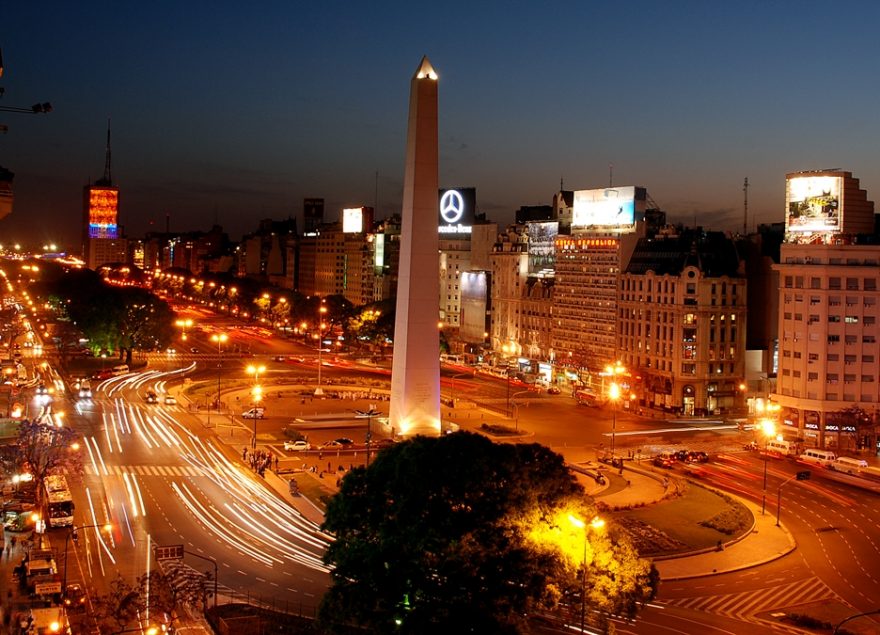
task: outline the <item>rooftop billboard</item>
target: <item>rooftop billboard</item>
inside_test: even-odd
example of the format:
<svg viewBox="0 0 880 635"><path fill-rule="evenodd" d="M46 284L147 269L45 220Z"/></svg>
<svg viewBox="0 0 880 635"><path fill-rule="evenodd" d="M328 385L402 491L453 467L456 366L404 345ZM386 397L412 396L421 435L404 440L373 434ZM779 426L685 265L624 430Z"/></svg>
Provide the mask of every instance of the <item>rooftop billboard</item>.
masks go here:
<svg viewBox="0 0 880 635"><path fill-rule="evenodd" d="M815 175L789 177L786 182L786 230L790 232L841 232L841 206L842 176Z"/></svg>
<svg viewBox="0 0 880 635"><path fill-rule="evenodd" d="M475 188L456 188L440 190L439 209L439 233L444 233L470 234L475 221L475 215L476 199Z"/></svg>
<svg viewBox="0 0 880 635"><path fill-rule="evenodd" d="M118 235L117 219L118 213L118 188L90 187L89 192L89 207L88 212L89 238L103 238L116 239Z"/></svg>
<svg viewBox="0 0 880 635"><path fill-rule="evenodd" d="M572 218L572 227L625 227L632 226L635 222L635 212L636 188L632 186L575 191Z"/></svg>

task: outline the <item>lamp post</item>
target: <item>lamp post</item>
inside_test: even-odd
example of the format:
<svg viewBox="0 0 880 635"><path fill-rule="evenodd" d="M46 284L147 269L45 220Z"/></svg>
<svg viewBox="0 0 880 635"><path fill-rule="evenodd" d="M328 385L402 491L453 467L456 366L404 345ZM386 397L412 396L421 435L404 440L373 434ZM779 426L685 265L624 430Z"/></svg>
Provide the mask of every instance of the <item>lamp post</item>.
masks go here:
<svg viewBox="0 0 880 635"><path fill-rule="evenodd" d="M763 456L763 460L764 464L763 469L762 511L762 515L765 515L766 501L767 477L767 468L768 460L766 444L768 440L774 437L776 433L775 424L772 420L764 418L760 421L761 429L765 437L765 444Z"/></svg>
<svg viewBox="0 0 880 635"><path fill-rule="evenodd" d="M181 340L186 341L188 337L187 330L193 326L193 320L188 318L186 319L179 319L175 321L175 325L182 330Z"/></svg>
<svg viewBox="0 0 880 635"><path fill-rule="evenodd" d="M262 398L262 390L258 383L259 374L265 372L266 368L262 366L249 365L246 370L248 374L254 374L254 385L251 390L252 400L252 407L251 411L253 423L252 448L254 451L256 447L257 429L257 408Z"/></svg>
<svg viewBox="0 0 880 635"><path fill-rule="evenodd" d="M217 376L217 393L216 406L219 413L220 410L221 382L222 354L221 345L228 340L228 335L224 333L212 335L210 339L217 343L218 349Z"/></svg>
<svg viewBox="0 0 880 635"><path fill-rule="evenodd" d="M568 517L571 524L578 528L583 530L584 538L582 569L582 582L581 609L580 632L585 632L585 602L586 580L587 549L588 543L588 527L596 531L600 531L605 525L605 521L598 516L595 516L589 525L582 520L570 514Z"/></svg>
<svg viewBox="0 0 880 635"><path fill-rule="evenodd" d="M617 406L617 402L620 396L620 387L614 380L609 387L608 397L612 405L612 424L611 447L611 458L614 459L615 452L616 430Z"/></svg>
<svg viewBox="0 0 880 635"><path fill-rule="evenodd" d="M322 304L319 309L318 338L318 370L317 387L314 394L317 395L323 395L323 391L321 385L322 361L323 339L323 331L326 325L324 322L324 316L327 312L328 308L324 305L322 299Z"/></svg>
<svg viewBox="0 0 880 635"><path fill-rule="evenodd" d="M62 586L62 591L66 590L67 583L69 539L73 536L75 545L78 541L78 530L82 530L94 528L98 528L103 529L109 533L111 529L111 525L99 525L94 524L90 525L75 526L70 528L65 539L65 547L64 570Z"/></svg>

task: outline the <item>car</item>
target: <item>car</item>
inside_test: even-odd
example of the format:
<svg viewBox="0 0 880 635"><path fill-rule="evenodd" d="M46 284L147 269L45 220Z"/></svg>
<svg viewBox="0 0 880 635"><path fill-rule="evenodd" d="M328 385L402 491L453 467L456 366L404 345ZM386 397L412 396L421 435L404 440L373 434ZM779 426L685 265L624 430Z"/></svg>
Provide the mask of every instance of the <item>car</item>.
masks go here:
<svg viewBox="0 0 880 635"><path fill-rule="evenodd" d="M547 388L547 393L553 395L557 395L561 393L561 391L559 387L555 386L551 386Z"/></svg>
<svg viewBox="0 0 880 635"><path fill-rule="evenodd" d="M689 462L702 463L707 463L709 460L709 456L707 452L703 451L693 451L689 453L688 460Z"/></svg>
<svg viewBox="0 0 880 635"><path fill-rule="evenodd" d="M674 452L673 456L676 461L683 462L688 462L690 459L691 451L684 449Z"/></svg>
<svg viewBox="0 0 880 635"><path fill-rule="evenodd" d="M337 438L339 439L331 440L326 442L321 445L322 448L339 448L346 447L354 444L353 440L346 438Z"/></svg>
<svg viewBox="0 0 880 635"><path fill-rule="evenodd" d="M36 394L39 395L47 395L48 393L48 388L42 383L36 387Z"/></svg>
<svg viewBox="0 0 880 635"><path fill-rule="evenodd" d="M272 360L278 362L285 362L287 361L287 357L283 355L277 355L272 358Z"/></svg>
<svg viewBox="0 0 880 635"><path fill-rule="evenodd" d="M371 442L371 445L376 448L383 448L392 446L396 443L393 439L389 438L381 438Z"/></svg>
<svg viewBox="0 0 880 635"><path fill-rule="evenodd" d="M190 350L190 352L194 354L199 353L199 349L196 347L191 347Z"/></svg>
<svg viewBox="0 0 880 635"><path fill-rule="evenodd" d="M163 401L165 405L173 405L177 403L176 399L173 395L169 394L166 394Z"/></svg>
<svg viewBox="0 0 880 635"><path fill-rule="evenodd" d="M671 468L675 461L668 453L664 453L659 455L654 456L652 460L653 465L664 468Z"/></svg>
<svg viewBox="0 0 880 635"><path fill-rule="evenodd" d="M265 409L262 407L253 407L241 413L242 418L249 419L261 419L265 418Z"/></svg>
<svg viewBox="0 0 880 635"><path fill-rule="evenodd" d="M147 391L145 398L146 403L153 404L158 404L158 397L156 393L152 391Z"/></svg>
<svg viewBox="0 0 880 635"><path fill-rule="evenodd" d="M311 444L304 440L300 439L295 441L289 440L284 442L283 447L285 451L307 451L311 449Z"/></svg>
<svg viewBox="0 0 880 635"><path fill-rule="evenodd" d="M75 612L82 610L85 610L86 596L85 592L81 585L74 583L67 585L63 597L63 602L68 611Z"/></svg>

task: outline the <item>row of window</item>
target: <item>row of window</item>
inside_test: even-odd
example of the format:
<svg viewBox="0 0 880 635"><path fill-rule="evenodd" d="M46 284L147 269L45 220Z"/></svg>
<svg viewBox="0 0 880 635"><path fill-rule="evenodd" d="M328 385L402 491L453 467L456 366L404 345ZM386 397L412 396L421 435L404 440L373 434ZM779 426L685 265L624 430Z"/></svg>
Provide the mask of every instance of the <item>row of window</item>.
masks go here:
<svg viewBox="0 0 880 635"><path fill-rule="evenodd" d="M826 278L827 286L823 287L823 278L819 277L809 277L809 288L814 289L840 290L838 289L874 291L877 290L877 278L866 278L848 277L844 278L836 276ZM785 275L783 281L784 288L805 288L805 276L799 276Z"/></svg>
<svg viewBox="0 0 880 635"><path fill-rule="evenodd" d="M866 325L872 325L876 324L876 316L866 316L862 317L855 315L827 315L827 323L837 323L854 324L863 323ZM803 313L784 312L782 317L786 320L792 320L792 316L795 321L803 321ZM815 324L820 322L820 316L816 314L808 314L808 324Z"/></svg>
<svg viewBox="0 0 880 635"><path fill-rule="evenodd" d="M801 359L802 355L801 351L782 350L782 354L784 358L792 357L795 359ZM854 354L847 354L843 356L845 365L851 365L858 362L858 356ZM861 356L862 363L874 363L876 357L872 354L865 354ZM836 353L828 353L825 358L829 362L840 362L840 356ZM821 358L819 353L809 353L808 356L809 363L819 362Z"/></svg>
<svg viewBox="0 0 880 635"><path fill-rule="evenodd" d="M862 303L866 307L872 307L876 306L876 297L870 296L866 297L850 296L845 296L844 300L847 307L855 307ZM803 302L805 297L801 294L796 294L793 296L790 294L783 294L783 300L784 304L790 304L793 298L795 302ZM841 296L828 296L828 306L841 306ZM822 301L822 296L809 296L809 304L812 306L820 305Z"/></svg>

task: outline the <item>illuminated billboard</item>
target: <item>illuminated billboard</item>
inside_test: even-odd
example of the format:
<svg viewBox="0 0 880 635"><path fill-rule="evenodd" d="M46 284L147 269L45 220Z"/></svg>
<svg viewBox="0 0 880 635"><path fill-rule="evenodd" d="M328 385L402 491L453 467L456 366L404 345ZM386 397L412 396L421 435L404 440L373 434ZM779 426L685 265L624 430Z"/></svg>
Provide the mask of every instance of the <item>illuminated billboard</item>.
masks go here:
<svg viewBox="0 0 880 635"><path fill-rule="evenodd" d="M555 269L555 243L559 225L558 221L550 222L531 222L527 224L528 236L529 274L552 274Z"/></svg>
<svg viewBox="0 0 880 635"><path fill-rule="evenodd" d="M461 291L461 309L459 335L463 341L470 343L480 343L485 341L485 334L489 329L489 273L482 271L462 272L460 277Z"/></svg>
<svg viewBox="0 0 880 635"><path fill-rule="evenodd" d="M814 175L810 176L792 176L787 179L786 196L787 209L786 220L786 230L790 232L841 232L841 206L842 176Z"/></svg>
<svg viewBox="0 0 880 635"><path fill-rule="evenodd" d="M447 233L460 234L470 234L475 220L475 188L454 188L440 191L439 206L439 232L443 234Z"/></svg>
<svg viewBox="0 0 880 635"><path fill-rule="evenodd" d="M363 232L364 225L363 210L362 208L347 208L343 210L342 222L343 228L343 233L359 233Z"/></svg>
<svg viewBox="0 0 880 635"><path fill-rule="evenodd" d="M572 220L572 227L620 227L631 226L635 223L636 199L636 188L632 186L574 191L574 198Z"/></svg>
<svg viewBox="0 0 880 635"><path fill-rule="evenodd" d="M118 188L90 187L89 192L88 223L89 238L105 238L114 239L118 238L117 218L118 214Z"/></svg>

